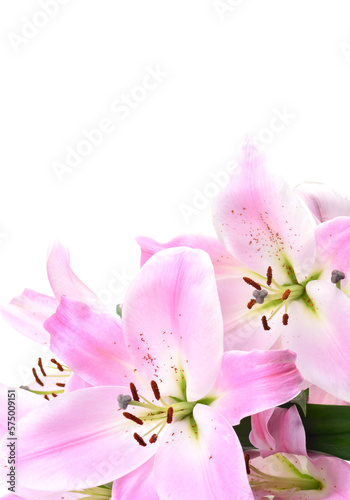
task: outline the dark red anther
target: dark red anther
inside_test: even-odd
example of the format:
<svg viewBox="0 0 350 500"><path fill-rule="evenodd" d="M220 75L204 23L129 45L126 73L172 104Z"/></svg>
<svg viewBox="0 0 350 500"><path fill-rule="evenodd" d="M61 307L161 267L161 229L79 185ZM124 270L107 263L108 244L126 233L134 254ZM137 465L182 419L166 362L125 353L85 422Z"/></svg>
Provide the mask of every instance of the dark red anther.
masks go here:
<svg viewBox="0 0 350 500"><path fill-rule="evenodd" d="M53 392L52 395L55 399L58 395L57 394Z"/></svg>
<svg viewBox="0 0 350 500"><path fill-rule="evenodd" d="M252 299L248 302L247 307L249 309L253 309L251 308L255 305L256 301L255 299Z"/></svg>
<svg viewBox="0 0 350 500"><path fill-rule="evenodd" d="M288 323L289 315L287 314L283 314L283 316L282 321L283 325L288 325Z"/></svg>
<svg viewBox="0 0 350 500"><path fill-rule="evenodd" d="M148 446L147 445L141 436L140 436L136 433L135 432L133 436L134 438L140 445L146 447L144 446Z"/></svg>
<svg viewBox="0 0 350 500"><path fill-rule="evenodd" d="M46 376L46 374L42 364L42 360L40 357L38 360L38 365L40 369L43 376Z"/></svg>
<svg viewBox="0 0 350 500"><path fill-rule="evenodd" d="M171 407L169 407L167 411L167 423L170 424L172 422L173 418L173 408Z"/></svg>
<svg viewBox="0 0 350 500"><path fill-rule="evenodd" d="M260 291L261 289L261 288L260 284L257 283L250 278L248 277L243 277L243 280L248 284L254 287L255 288Z"/></svg>
<svg viewBox="0 0 350 500"><path fill-rule="evenodd" d="M270 286L272 282L272 269L270 265L267 270L267 283L266 281L267 286Z"/></svg>
<svg viewBox="0 0 350 500"><path fill-rule="evenodd" d="M57 367L59 371L63 372L64 370L63 366L58 362L54 359L51 359L51 362L55 364Z"/></svg>
<svg viewBox="0 0 350 500"><path fill-rule="evenodd" d="M143 425L143 421L139 418L127 412L123 412L124 417L125 417L130 420L140 425Z"/></svg>
<svg viewBox="0 0 350 500"><path fill-rule="evenodd" d="M250 474L250 470L249 463L250 458L249 454L246 454L245 457L245 461L246 471L248 475Z"/></svg>
<svg viewBox="0 0 350 500"><path fill-rule="evenodd" d="M160 392L157 384L156 381L151 381L151 387L153 392L156 399L156 400L160 400Z"/></svg>
<svg viewBox="0 0 350 500"><path fill-rule="evenodd" d="M39 385L44 386L44 384L39 378L34 367L33 366L32 371L36 381Z"/></svg>
<svg viewBox="0 0 350 500"><path fill-rule="evenodd" d="M292 290L288 289L283 293L282 298L283 300L287 300L289 298L291 291Z"/></svg>
<svg viewBox="0 0 350 500"><path fill-rule="evenodd" d="M150 443L152 444L156 442L158 437L158 435L157 434L153 434L149 440Z"/></svg>
<svg viewBox="0 0 350 500"><path fill-rule="evenodd" d="M261 319L264 330L266 331L270 330L270 328L268 324L266 316L264 315Z"/></svg>
<svg viewBox="0 0 350 500"><path fill-rule="evenodd" d="M130 392L131 390L133 400L138 402L139 400L140 402L139 398L135 385L132 383L130 383Z"/></svg>
<svg viewBox="0 0 350 500"><path fill-rule="evenodd" d="M59 387L65 387L65 383L57 383L55 384Z"/></svg>
<svg viewBox="0 0 350 500"><path fill-rule="evenodd" d="M45 393L44 398L49 401L49 398L47 394L46 395Z"/></svg>

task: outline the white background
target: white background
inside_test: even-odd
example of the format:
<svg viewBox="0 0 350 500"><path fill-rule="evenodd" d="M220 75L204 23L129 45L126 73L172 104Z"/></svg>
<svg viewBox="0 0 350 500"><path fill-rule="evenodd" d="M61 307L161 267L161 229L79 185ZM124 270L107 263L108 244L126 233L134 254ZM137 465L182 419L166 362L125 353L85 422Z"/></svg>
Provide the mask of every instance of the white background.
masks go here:
<svg viewBox="0 0 350 500"><path fill-rule="evenodd" d="M71 0L52 7L51 18L44 13L49 0L2 0L0 4L0 135L1 139L0 226L0 304L6 303L26 287L50 294L46 273L46 251L53 240L58 239L70 248L73 269L88 286L105 297L111 309L122 300L128 280L138 271L139 253L133 237L144 234L164 242L181 233L200 232L213 235L209 203L213 186L212 176L236 160L241 142L249 134L266 141L265 153L272 170L282 173L292 186L306 180L321 180L349 193L350 57L350 3L346 0L292 0L219 0L179 0ZM25 384L24 368L31 369L39 348L0 322L0 381L10 384ZM84 136L83 131L95 129L103 119L108 119L113 130L75 168L59 177L52 166L57 162L65 163L68 147L76 149ZM153 90L139 90L150 67L166 74ZM128 114L114 111L124 93L136 97ZM278 120L280 131L270 131L279 111L291 116L285 124ZM109 285L119 275L119 293L112 293Z"/></svg>

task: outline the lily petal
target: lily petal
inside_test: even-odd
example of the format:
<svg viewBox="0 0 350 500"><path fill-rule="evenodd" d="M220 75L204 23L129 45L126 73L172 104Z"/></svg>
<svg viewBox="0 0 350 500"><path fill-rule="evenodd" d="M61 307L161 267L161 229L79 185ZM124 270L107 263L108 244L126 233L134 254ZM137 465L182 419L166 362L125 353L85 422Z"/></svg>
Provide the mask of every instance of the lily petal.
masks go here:
<svg viewBox="0 0 350 500"><path fill-rule="evenodd" d="M303 455L307 455L306 444L306 440L305 431L299 414L294 404L289 409L281 408L277 408L256 414L251 416L252 430L248 438L254 446L260 450L260 454L264 458L274 453L281 452Z"/></svg>
<svg viewBox="0 0 350 500"><path fill-rule="evenodd" d="M154 469L154 459L152 458L133 471L117 480L113 484L111 500L158 500L159 498L155 488Z"/></svg>
<svg viewBox="0 0 350 500"><path fill-rule="evenodd" d="M294 191L304 200L313 214L317 222L320 223L341 216L350 216L350 199L346 197L324 184L311 182L305 182L296 187Z"/></svg>
<svg viewBox="0 0 350 500"><path fill-rule="evenodd" d="M202 500L211 500L216 497L222 500L243 500L254 499L248 482L242 449L238 439L228 422L211 407L197 404L193 413L194 421L192 425L188 419L177 422L169 427L162 438L155 460L155 477L157 490L160 498L188 500L198 498Z"/></svg>
<svg viewBox="0 0 350 500"><path fill-rule="evenodd" d="M133 438L135 424L124 417L117 403L118 395L127 393L128 387L94 387L65 394L31 412L18 422L17 431L20 438L20 454L18 464L18 477L21 485L32 489L39 487L49 491L79 490L107 483L130 472L144 463L156 452L157 444L141 448ZM2 441L2 450L6 449L6 442Z"/></svg>
<svg viewBox="0 0 350 500"><path fill-rule="evenodd" d="M299 386L302 378L295 365L296 354L290 351L264 351L254 350L250 352L232 351L224 353L222 369L210 395L218 397L211 405L228 420L231 425L236 425L245 417L284 403L295 397L300 391Z"/></svg>
<svg viewBox="0 0 350 500"><path fill-rule="evenodd" d="M55 312L58 302L54 298L41 294L29 289L25 289L22 294L12 299L8 305L0 306L0 311L7 322L17 331L34 341L44 345L48 345L50 339L49 335L43 326L44 321L48 318Z"/></svg>
<svg viewBox="0 0 350 500"><path fill-rule="evenodd" d="M238 171L233 172L229 184L214 201L213 208L213 219L215 228L219 238L228 251L244 265L265 277L268 265L272 267L276 281L284 280L289 276L287 267L291 264L299 281L304 280L311 270L314 262L315 246L313 232L316 225L312 216L298 196L285 184L283 180L267 172L254 146L247 146L244 151L244 158Z"/></svg>
<svg viewBox="0 0 350 500"><path fill-rule="evenodd" d="M143 267L129 288L123 307L123 326L126 342L130 347L136 366L143 374L145 381L155 379L165 393L177 397L181 396L180 388L186 378L186 392L188 401L193 401L205 396L212 386L220 370L223 350L223 328L219 302L213 269L208 255L202 251L180 247L165 250L154 255Z"/></svg>
<svg viewBox="0 0 350 500"><path fill-rule="evenodd" d="M329 393L342 400L350 402L350 338L348 334L350 327L350 298L346 295L327 279L310 281L306 287L307 294L313 306L306 307L302 301L295 301L290 304L289 321L282 338L283 347L291 349L297 353L297 365L304 378Z"/></svg>
<svg viewBox="0 0 350 500"><path fill-rule="evenodd" d="M73 372L69 377L65 387L65 393L67 393L86 388L91 387L91 384L90 384Z"/></svg>
<svg viewBox="0 0 350 500"><path fill-rule="evenodd" d="M117 319L108 315L93 311L90 307L79 302L64 297L63 296L55 314L45 322L45 327L51 336L51 349L57 355L77 374L92 385L116 385L127 384L127 379L132 372L129 355L123 337L121 326Z"/></svg>
<svg viewBox="0 0 350 500"><path fill-rule="evenodd" d="M97 297L73 272L70 267L70 262L69 251L60 242L55 242L48 254L47 267L48 278L55 296L58 301L64 296L74 300L76 300L98 308L102 308Z"/></svg>

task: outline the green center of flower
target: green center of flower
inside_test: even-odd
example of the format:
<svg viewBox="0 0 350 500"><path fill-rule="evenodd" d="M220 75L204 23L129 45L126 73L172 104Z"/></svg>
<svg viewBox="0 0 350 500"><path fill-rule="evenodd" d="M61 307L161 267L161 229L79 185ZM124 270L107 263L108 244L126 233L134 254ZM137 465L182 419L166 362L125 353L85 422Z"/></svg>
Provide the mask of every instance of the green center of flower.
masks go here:
<svg viewBox="0 0 350 500"><path fill-rule="evenodd" d="M293 492L303 490L319 490L323 489L322 483L307 473L302 473L285 457L281 454L274 454L271 458L278 461L285 471L287 475L271 475L261 471L249 463L249 455L247 462L247 473L248 471L250 485L253 490L264 490L268 492L277 494L282 491L288 490L292 490Z"/></svg>
<svg viewBox="0 0 350 500"><path fill-rule="evenodd" d="M151 387L155 398L158 403L151 402L140 394L133 383L130 384L130 389L132 396L118 395L118 401L120 408L125 410L129 405L141 408L143 411L137 413L137 416L128 412L123 413L124 417L138 425L142 426L146 423L154 424L147 432L141 435L135 431L133 437L142 446L146 446L147 444L144 438L150 435L148 441L152 444L156 442L159 434L167 424L171 424L174 421L183 419L186 417L192 418L193 409L198 402L190 402L174 397L170 397L171 402L165 402L161 396L157 383L151 380Z"/></svg>
<svg viewBox="0 0 350 500"><path fill-rule="evenodd" d="M319 278L320 273L309 278L301 283L298 282L292 266L286 263L287 274L289 278L290 282L282 285L278 284L273 278L273 272L270 265L267 270L266 276L262 276L256 273L252 273L254 280L250 277L243 277L243 280L249 285L254 288L253 297L248 303L246 307L250 310L253 306L263 313L261 320L264 330L270 330L269 322L282 308L282 324L286 326L289 318L288 311L288 305L293 301L298 300L302 300L307 308L315 312L315 308L311 300L308 296L305 289L308 282ZM264 313L265 311L270 313L268 317Z"/></svg>
<svg viewBox="0 0 350 500"><path fill-rule="evenodd" d="M108 483L108 484L97 487L81 490L83 491L71 491L71 493L76 493L80 494L85 495L82 499L83 500L110 500L111 496L112 487L112 483Z"/></svg>

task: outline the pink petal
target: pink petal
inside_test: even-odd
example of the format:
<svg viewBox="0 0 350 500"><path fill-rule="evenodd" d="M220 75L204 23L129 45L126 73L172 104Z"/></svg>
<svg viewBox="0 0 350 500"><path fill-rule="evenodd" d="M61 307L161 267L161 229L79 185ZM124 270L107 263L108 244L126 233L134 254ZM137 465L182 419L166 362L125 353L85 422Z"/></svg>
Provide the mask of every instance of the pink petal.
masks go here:
<svg viewBox="0 0 350 500"><path fill-rule="evenodd" d="M55 299L26 288L23 293L15 298L7 305L1 306L0 310L3 316L16 331L37 342L44 345L49 344L50 337L43 326L44 321L54 313L58 304Z"/></svg>
<svg viewBox="0 0 350 500"><path fill-rule="evenodd" d="M51 349L57 355L77 374L92 385L110 385L123 384L128 385L132 369L129 356L124 340L120 324L116 318L94 311L84 304L63 297L55 314L45 322L45 327L51 336Z"/></svg>
<svg viewBox="0 0 350 500"><path fill-rule="evenodd" d="M69 377L65 387L65 393L67 393L86 388L91 387L91 384L90 384L73 372Z"/></svg>
<svg viewBox="0 0 350 500"><path fill-rule="evenodd" d="M253 499L246 472L242 448L236 435L226 420L210 407L205 405L197 404L194 409L193 415L197 429L195 433L188 418L168 426L160 444L155 459L155 477L157 490L160 498L177 500L182 499L192 499L211 500L215 498L222 500L244 500Z"/></svg>
<svg viewBox="0 0 350 500"><path fill-rule="evenodd" d="M305 493L299 497L295 494L294 498L309 499L313 498L317 499L321 498L335 500L341 500L350 498L350 465L345 461L335 457L320 456L314 455L315 456L310 455L310 460L308 468L311 474L325 486L321 497L318 491L310 493L308 497L305 492L298 492L301 493Z"/></svg>
<svg viewBox="0 0 350 500"><path fill-rule="evenodd" d="M221 372L210 394L217 397L212 406L228 420L231 425L237 425L242 418L282 404L293 398L300 392L299 385L302 379L295 365L296 355L290 351L262 351L254 350L250 352L231 351L224 354Z"/></svg>
<svg viewBox="0 0 350 500"><path fill-rule="evenodd" d="M48 277L53 291L58 301L60 300L62 296L88 304L97 308L101 308L97 297L87 286L83 284L70 268L70 259L68 250L59 242L55 242L52 247L48 255L47 268Z"/></svg>
<svg viewBox="0 0 350 500"><path fill-rule="evenodd" d="M306 278L313 265L315 249L313 234L315 223L312 216L295 193L280 179L267 171L253 146L246 146L241 168L233 173L229 184L213 203L213 215L214 225L219 238L230 253L242 263L262 276L266 276L266 272L268 265L272 267L276 281L280 282L288 278L286 267L281 267L289 261L300 281Z"/></svg>
<svg viewBox="0 0 350 500"><path fill-rule="evenodd" d="M350 403L344 401L339 399L316 386L312 384L309 388L308 403L313 404L318 404L339 405L349 405Z"/></svg>
<svg viewBox="0 0 350 500"><path fill-rule="evenodd" d="M295 404L288 409L282 408L276 408L273 410L268 410L251 416L252 430L249 437L252 444L259 449L262 457L264 458L274 453L281 452L303 455L307 455L306 446L306 442L305 431L299 414Z"/></svg>
<svg viewBox="0 0 350 500"><path fill-rule="evenodd" d="M294 191L306 202L306 203L318 222L322 222L341 216L350 216L350 199L337 192L326 185L321 183L306 182L298 186Z"/></svg>
<svg viewBox="0 0 350 500"><path fill-rule="evenodd" d="M328 273L328 278L330 281L332 270L336 270L341 271L345 274L345 278L342 282L342 286L346 284L349 280L350 266L349 252L350 254L350 217L340 217L333 220L323 223L318 226L315 234L316 238L318 260L323 267L326 267L325 273Z"/></svg>
<svg viewBox="0 0 350 500"><path fill-rule="evenodd" d="M137 243L141 246L141 267L153 255L158 252L165 249L184 246L195 249L201 249L208 253L211 259L216 275L224 273L224 274L235 266L239 265L239 263L233 256L229 254L225 248L216 238L200 235L193 235L187 234L175 238L168 242L163 244L159 243L148 237L140 237L136 238Z"/></svg>
<svg viewBox="0 0 350 500"><path fill-rule="evenodd" d="M154 459L152 458L133 471L117 480L113 484L112 495L111 500L158 500L159 498L155 488L154 469Z"/></svg>
<svg viewBox="0 0 350 500"><path fill-rule="evenodd" d="M130 390L126 387L94 387L77 391L60 396L25 416L17 425L17 432L20 437L20 452L17 471L20 484L28 488L40 487L48 491L71 490L79 490L104 484L124 475L143 464L156 452L157 445L142 447L133 439L133 433L139 429L138 425L125 418L118 406L117 399L119 394L127 394ZM2 445L2 449L6 448L6 440Z"/></svg>
<svg viewBox="0 0 350 500"><path fill-rule="evenodd" d="M350 299L346 295L327 279L310 281L306 287L307 294L316 308L314 313L309 306L307 309L302 301L295 301L290 304L289 321L282 338L283 347L297 352L297 365L304 378L329 393L342 400L350 402L350 337L347 333L350 329Z"/></svg>
<svg viewBox="0 0 350 500"><path fill-rule="evenodd" d="M223 333L222 320L213 269L208 255L202 251L181 247L162 251L154 255L143 267L128 290L123 309L123 325L126 341L130 347L135 361L135 365L149 382L154 378L160 385L161 393L177 397L181 396L180 385L184 375L186 379L186 394L189 401L196 400L206 395L212 386L220 370L223 348Z"/></svg>

